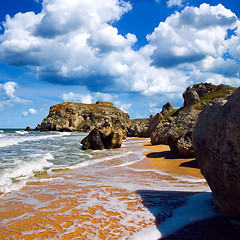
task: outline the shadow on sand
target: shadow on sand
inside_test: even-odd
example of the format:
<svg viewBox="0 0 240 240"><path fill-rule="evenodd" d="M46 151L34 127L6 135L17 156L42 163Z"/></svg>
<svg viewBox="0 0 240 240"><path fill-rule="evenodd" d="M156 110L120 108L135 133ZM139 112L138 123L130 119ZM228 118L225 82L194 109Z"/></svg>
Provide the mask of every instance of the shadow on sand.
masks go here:
<svg viewBox="0 0 240 240"><path fill-rule="evenodd" d="M182 167L192 168L199 169L196 158L195 160L193 160L181 163L179 166Z"/></svg>
<svg viewBox="0 0 240 240"><path fill-rule="evenodd" d="M178 159L179 157L180 156L176 154L171 152L172 151L163 151L161 152L153 152L146 155L146 157L151 158L157 158L172 159Z"/></svg>
<svg viewBox="0 0 240 240"><path fill-rule="evenodd" d="M235 240L240 239L240 224L235 223L220 213L213 205L211 193L207 192L203 193L174 191L163 191L139 190L137 192L141 198L144 206L152 213L155 218L155 222L158 230L161 234L161 239L168 240Z"/></svg>

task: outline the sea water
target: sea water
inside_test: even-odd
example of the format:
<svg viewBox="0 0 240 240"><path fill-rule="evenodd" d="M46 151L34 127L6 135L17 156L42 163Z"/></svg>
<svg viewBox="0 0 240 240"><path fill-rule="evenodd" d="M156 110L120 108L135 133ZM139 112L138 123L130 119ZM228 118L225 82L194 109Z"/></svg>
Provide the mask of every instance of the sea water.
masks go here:
<svg viewBox="0 0 240 240"><path fill-rule="evenodd" d="M19 189L26 185L29 181L33 181L34 177L38 176L44 173L49 174L53 171L57 171L57 170L81 168L101 162L110 160L114 157L118 157L124 160L124 156L131 154L131 151L125 150L83 151L81 148L81 140L88 134L84 133L74 132L73 133L67 132L42 132L32 131L30 132L19 129L4 129L0 131L0 193L7 193L11 191ZM131 157L132 161L139 159ZM127 164L127 162L123 162L120 164Z"/></svg>
<svg viewBox="0 0 240 240"><path fill-rule="evenodd" d="M110 162L113 159L120 159L115 163L110 167L126 166L143 159L143 149L136 149L133 151L126 148L110 150L96 151L89 150L87 151L82 150L81 140L88 135L87 133L73 132L46 132L30 131L30 132L19 129L4 129L0 131L0 193L6 193L20 189L30 181L33 181L37 176L46 174L47 179L51 173L59 170L70 169L82 169L90 165L94 165L92 169L100 167L96 163ZM138 141L137 144L142 145L147 142L146 138ZM128 141L123 144L123 146L131 146L132 142Z"/></svg>

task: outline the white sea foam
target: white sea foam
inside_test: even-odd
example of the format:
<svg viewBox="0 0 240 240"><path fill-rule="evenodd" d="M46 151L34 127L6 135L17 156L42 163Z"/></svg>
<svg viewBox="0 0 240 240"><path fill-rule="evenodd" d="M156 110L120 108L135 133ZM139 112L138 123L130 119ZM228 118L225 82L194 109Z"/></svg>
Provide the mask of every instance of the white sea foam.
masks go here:
<svg viewBox="0 0 240 240"><path fill-rule="evenodd" d="M0 133L4 133L4 131L2 130L0 130Z"/></svg>
<svg viewBox="0 0 240 240"><path fill-rule="evenodd" d="M29 133L28 131L21 130L19 131L15 131L15 133L22 135Z"/></svg>
<svg viewBox="0 0 240 240"><path fill-rule="evenodd" d="M122 153L109 156L95 159L89 160L79 163L76 164L66 168L69 169L75 169L90 166L88 165L98 164L96 163L101 163L103 162L112 160L116 158L121 158L129 155L133 153L131 151L127 151Z"/></svg>
<svg viewBox="0 0 240 240"><path fill-rule="evenodd" d="M55 138L57 137L61 137L61 135L48 135L44 136L37 136L21 137L17 137L5 138L1 140L0 141L0 147L6 147L14 145L19 145L17 144L29 141L37 141L45 139Z"/></svg>
<svg viewBox="0 0 240 240"><path fill-rule="evenodd" d="M16 161L17 163L14 167L10 169L10 168L4 170L1 177L0 178L0 192L5 193L15 190L19 189L24 186L25 186L28 179L34 176L35 173L38 172L42 171L46 168L49 168L53 166L53 163L52 163L47 160L51 160L55 158L49 153L47 153L43 155L37 154L31 155L32 160L28 161Z"/></svg>

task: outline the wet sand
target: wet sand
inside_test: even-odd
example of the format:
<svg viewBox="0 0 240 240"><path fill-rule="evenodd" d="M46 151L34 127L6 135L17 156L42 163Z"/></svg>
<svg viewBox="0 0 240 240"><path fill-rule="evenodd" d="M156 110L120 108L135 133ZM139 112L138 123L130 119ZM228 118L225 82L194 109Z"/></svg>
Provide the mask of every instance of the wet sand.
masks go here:
<svg viewBox="0 0 240 240"><path fill-rule="evenodd" d="M194 194L194 191L208 191L207 183L200 181L188 181L186 177L190 176L203 179L198 169L178 166L187 160L173 158L166 146L152 146L148 144L142 148L150 150L145 153L146 158L136 163L125 166L115 164L121 159L115 159L99 164L93 168L89 167L83 169L67 170L53 173L47 178L39 178L18 191L0 197L0 239L112 239L130 239L137 232L148 227L155 226L171 215L174 209L184 204L188 196ZM161 206L158 211L151 211L157 206ZM161 173L162 170L168 174ZM185 177L182 181L181 176Z"/></svg>

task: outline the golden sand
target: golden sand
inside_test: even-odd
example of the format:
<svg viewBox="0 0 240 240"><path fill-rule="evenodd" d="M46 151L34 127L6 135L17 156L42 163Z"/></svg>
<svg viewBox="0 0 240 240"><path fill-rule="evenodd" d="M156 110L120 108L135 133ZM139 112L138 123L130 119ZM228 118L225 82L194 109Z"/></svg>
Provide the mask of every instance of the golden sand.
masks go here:
<svg viewBox="0 0 240 240"><path fill-rule="evenodd" d="M167 145L152 145L149 143L141 147L147 148L150 151L148 151L143 154L147 157L146 158L140 162L138 162L131 166L138 168L144 169L148 169L149 168L162 170L168 173L171 173L181 175L186 175L204 179L203 175L201 174L200 169L197 168L196 163L196 159L194 158L180 158L175 154L171 152L169 146Z"/></svg>
<svg viewBox="0 0 240 240"><path fill-rule="evenodd" d="M155 146L147 145L142 147L149 149L145 154L146 158L141 161L131 165L131 168L110 168L109 171L103 171L93 176L81 175L80 171L64 171L55 173L54 177L63 179L60 181L39 181L33 182L12 195L10 194L5 197L0 198L0 221L5 224L0 226L0 239L22 239L26 240L31 239L95 239L127 239L136 232L150 225L154 225L156 220L143 205L140 197L136 192L122 188L115 187L111 184L103 183L102 179L109 179L109 183L117 176L122 176L126 184L139 181L140 184L145 182L146 173L130 171L132 168L141 169L160 169L170 173L186 175L202 178L199 170L191 167L180 167L179 165L185 162L195 160L193 159L178 159L171 154L168 147L163 145ZM151 180L151 175L148 175L148 181ZM157 177L153 175L153 182Z"/></svg>

